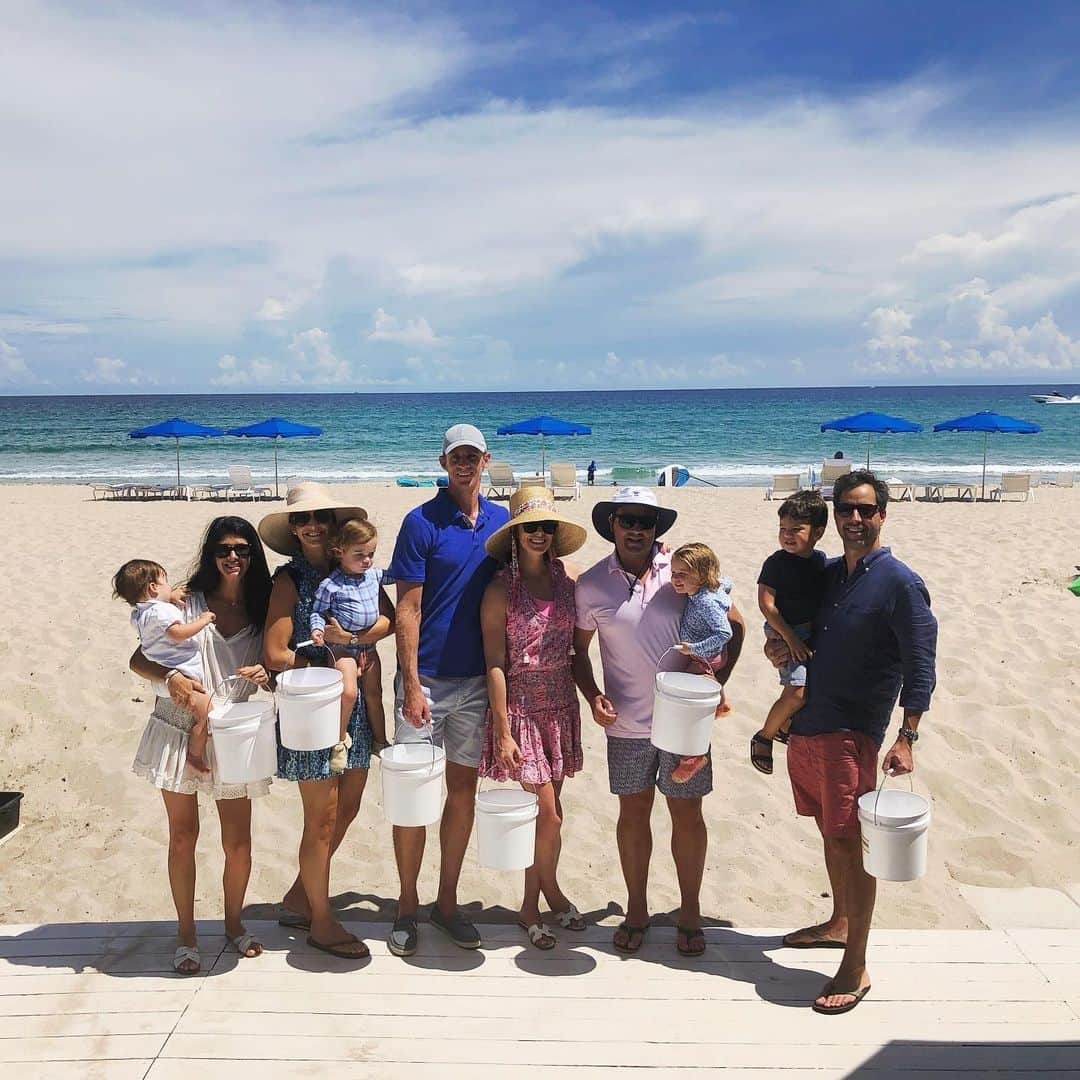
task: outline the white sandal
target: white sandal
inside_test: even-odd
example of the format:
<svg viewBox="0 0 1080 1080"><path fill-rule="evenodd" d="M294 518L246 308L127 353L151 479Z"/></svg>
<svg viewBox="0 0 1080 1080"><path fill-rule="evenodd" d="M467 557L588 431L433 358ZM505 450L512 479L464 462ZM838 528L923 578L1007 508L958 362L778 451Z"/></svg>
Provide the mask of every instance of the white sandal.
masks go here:
<svg viewBox="0 0 1080 1080"><path fill-rule="evenodd" d="M174 970L179 974L187 976L198 974L201 969L201 957L197 946L179 945L175 951L173 959ZM196 966L194 970L186 970L181 966L188 962L193 962Z"/></svg>
<svg viewBox="0 0 1080 1080"><path fill-rule="evenodd" d="M239 936L228 939L241 958L252 959L262 954L263 950L263 945L254 935L246 931ZM254 947L258 950L253 956L248 957L248 951Z"/></svg>
<svg viewBox="0 0 1080 1080"><path fill-rule="evenodd" d="M566 910L558 913L553 912L552 915L561 928L575 932L583 932L586 928L586 924L583 917L574 904L571 903Z"/></svg>
<svg viewBox="0 0 1080 1080"><path fill-rule="evenodd" d="M537 923L527 926L523 922L519 922L519 926L526 932L532 945L543 951L547 951L556 947L557 939L542 923Z"/></svg>

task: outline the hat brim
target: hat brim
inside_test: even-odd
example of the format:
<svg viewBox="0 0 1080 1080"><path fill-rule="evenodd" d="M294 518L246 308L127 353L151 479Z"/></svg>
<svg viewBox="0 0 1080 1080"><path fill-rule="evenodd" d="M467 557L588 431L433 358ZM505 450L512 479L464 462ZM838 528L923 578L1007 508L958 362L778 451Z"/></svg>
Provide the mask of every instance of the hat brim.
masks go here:
<svg viewBox="0 0 1080 1080"><path fill-rule="evenodd" d="M338 505L331 501L311 500L319 505L296 504L286 511L272 513L263 518L258 525L258 532L265 545L279 554L290 556L298 554L301 550L300 543L291 529L288 520L290 514L323 510L332 510L335 515L335 524L340 525L349 520L366 520L368 515L363 507Z"/></svg>
<svg viewBox="0 0 1080 1080"><path fill-rule="evenodd" d="M614 543L615 539L610 519L613 514L628 506L639 504L625 503L617 503L613 501L602 501L595 504L592 510L592 520L594 528L601 537L610 542ZM655 536L659 537L665 534L672 526L677 518L677 510L665 507L653 507L641 503L647 509L655 509L657 514L657 525Z"/></svg>
<svg viewBox="0 0 1080 1080"><path fill-rule="evenodd" d="M519 515L503 526L485 542L485 547L489 555L504 563L509 562L511 550L512 530L516 526L535 521L554 521L558 524L551 549L555 556L561 558L576 552L587 542L588 534L585 528L556 512L543 509L537 509Z"/></svg>

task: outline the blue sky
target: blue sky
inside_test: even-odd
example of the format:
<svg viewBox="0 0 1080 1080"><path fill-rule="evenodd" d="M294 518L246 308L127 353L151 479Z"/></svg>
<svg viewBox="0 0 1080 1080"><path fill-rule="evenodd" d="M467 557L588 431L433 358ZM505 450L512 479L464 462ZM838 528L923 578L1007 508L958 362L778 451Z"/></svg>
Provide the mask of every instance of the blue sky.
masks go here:
<svg viewBox="0 0 1080 1080"><path fill-rule="evenodd" d="M1080 18L1076 4L953 3L505 4L233 4L61 3L15 0L4 8L9 59L0 70L0 393L744 386L1026 381L1063 385L1080 380Z"/></svg>

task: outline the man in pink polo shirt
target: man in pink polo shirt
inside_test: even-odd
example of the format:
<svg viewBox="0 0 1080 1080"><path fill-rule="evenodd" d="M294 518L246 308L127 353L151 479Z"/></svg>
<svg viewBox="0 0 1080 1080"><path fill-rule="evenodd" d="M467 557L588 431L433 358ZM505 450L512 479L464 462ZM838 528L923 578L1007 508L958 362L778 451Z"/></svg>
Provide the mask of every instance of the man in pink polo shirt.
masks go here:
<svg viewBox="0 0 1080 1080"><path fill-rule="evenodd" d="M664 652L679 641L679 624L686 601L670 585L670 556L655 541L675 523L676 511L659 506L650 488L619 488L612 500L596 503L592 516L597 533L615 544L613 553L579 576L576 588L575 681L591 707L594 720L606 730L610 790L621 799L616 839L629 896L625 920L616 931L612 944L622 952L637 952L649 926L647 886L652 840L650 819L656 788L665 796L672 822L672 849L681 891L677 946L679 953L693 957L706 951L701 929L699 896L708 842L701 799L712 790L711 759L688 783L676 783L671 778L680 756L656 749L650 741L656 669L684 669L687 661L679 652ZM733 631L725 665L716 675L725 682L739 655L746 626L734 606L729 615ZM598 687L588 652L593 635L598 634L605 689Z"/></svg>

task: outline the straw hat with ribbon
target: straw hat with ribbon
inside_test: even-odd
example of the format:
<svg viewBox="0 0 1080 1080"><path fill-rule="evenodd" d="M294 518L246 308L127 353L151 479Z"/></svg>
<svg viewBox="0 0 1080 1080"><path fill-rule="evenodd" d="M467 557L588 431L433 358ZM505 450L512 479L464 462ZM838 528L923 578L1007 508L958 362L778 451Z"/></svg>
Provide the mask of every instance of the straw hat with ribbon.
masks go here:
<svg viewBox="0 0 1080 1080"><path fill-rule="evenodd" d="M548 488L536 486L519 489L510 498L510 521L486 540L485 546L488 553L504 563L510 561L512 529L516 526L532 522L554 521L558 526L553 538L552 551L558 557L569 555L583 546L587 539L587 532L585 528L566 517L558 511L553 494Z"/></svg>
<svg viewBox="0 0 1080 1080"><path fill-rule="evenodd" d="M305 482L296 485L286 493L286 510L266 515L259 524L258 531L264 543L274 551L284 555L296 555L300 549L299 543L289 524L289 514L325 510L333 510L337 525L353 519L366 520L367 514L363 507L343 505L324 484L313 482Z"/></svg>

